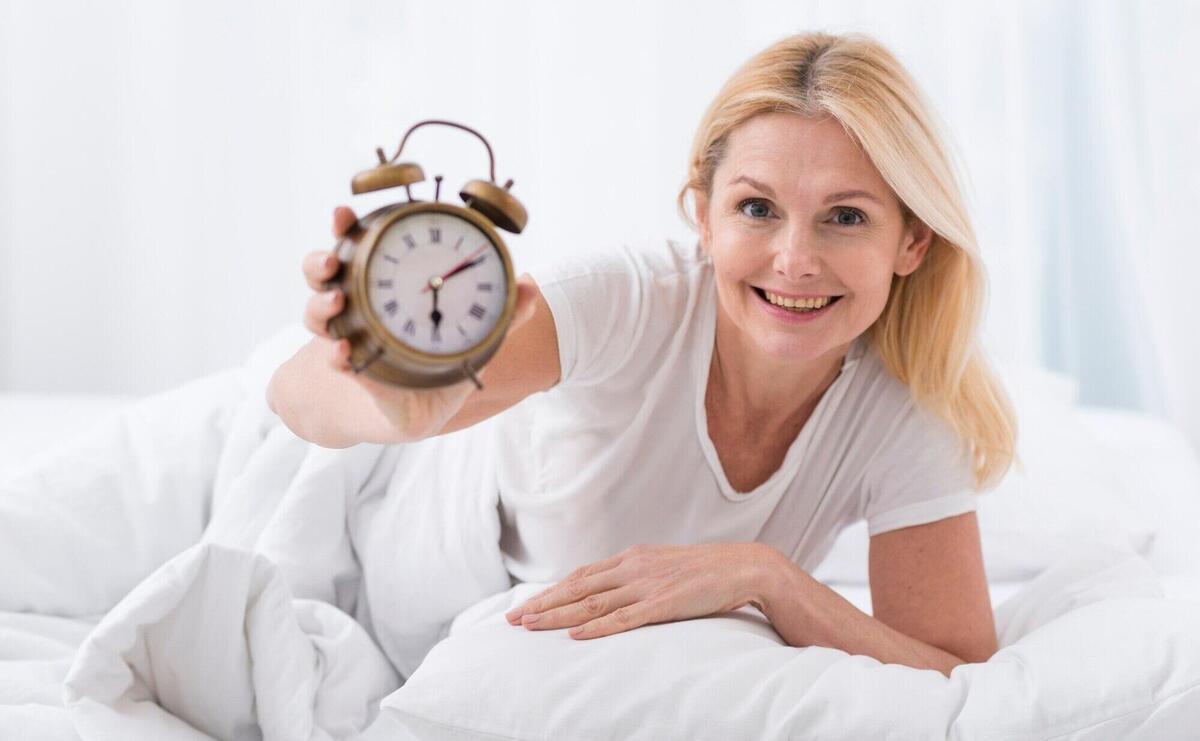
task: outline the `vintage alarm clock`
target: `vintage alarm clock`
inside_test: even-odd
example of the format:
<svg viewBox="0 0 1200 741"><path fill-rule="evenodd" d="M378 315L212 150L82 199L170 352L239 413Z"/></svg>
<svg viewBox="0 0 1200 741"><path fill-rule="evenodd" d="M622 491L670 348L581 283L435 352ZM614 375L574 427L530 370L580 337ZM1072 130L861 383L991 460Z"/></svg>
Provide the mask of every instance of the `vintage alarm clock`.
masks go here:
<svg viewBox="0 0 1200 741"><path fill-rule="evenodd" d="M426 120L411 126L390 161L378 148L379 165L353 176L351 190L355 194L403 186L409 201L384 206L360 218L333 248L339 262L338 272L325 286L342 288L347 301L344 310L329 322L329 335L351 341L351 368L381 381L408 387L442 387L469 378L482 389L477 372L498 349L513 316L517 293L511 257L497 229L519 234L528 222L525 208L508 192L513 180L497 186L493 152L487 140L475 130L451 121ZM488 150L490 180L470 180L459 190L464 206L438 202L442 176L436 176L434 201L414 199L409 187L426 179L420 165L397 161L409 136L419 127L436 124L454 127L476 135Z"/></svg>

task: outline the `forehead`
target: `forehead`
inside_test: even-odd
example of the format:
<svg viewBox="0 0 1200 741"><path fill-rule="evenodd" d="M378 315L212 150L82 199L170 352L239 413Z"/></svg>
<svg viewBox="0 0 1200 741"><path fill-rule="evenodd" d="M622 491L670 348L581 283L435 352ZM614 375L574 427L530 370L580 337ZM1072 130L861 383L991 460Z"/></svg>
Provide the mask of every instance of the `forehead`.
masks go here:
<svg viewBox="0 0 1200 741"><path fill-rule="evenodd" d="M886 184L866 154L847 134L837 120L830 117L814 119L790 113L768 113L753 117L730 132L726 152L720 167L720 186L724 186L728 180L741 174L770 179L782 186L806 184L810 187L830 188L859 187L884 195L889 191Z"/></svg>

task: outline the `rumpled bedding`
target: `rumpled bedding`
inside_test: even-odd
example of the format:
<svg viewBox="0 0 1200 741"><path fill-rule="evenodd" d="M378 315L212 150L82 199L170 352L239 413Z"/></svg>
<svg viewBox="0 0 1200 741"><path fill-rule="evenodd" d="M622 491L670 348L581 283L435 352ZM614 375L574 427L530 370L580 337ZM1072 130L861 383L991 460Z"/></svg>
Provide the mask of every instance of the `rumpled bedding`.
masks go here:
<svg viewBox="0 0 1200 741"><path fill-rule="evenodd" d="M270 373L306 339L296 328L260 347L244 367L219 373L138 403L76 439L55 448L0 479L0 729L4 738L163 739L350 739L374 721L382 698L399 687L462 609L512 586L498 551L499 524L487 446L478 442L490 429L486 423L430 444L323 449L296 438L266 406L264 392ZM478 487L448 486L450 481L479 481ZM430 469L456 472L442 482ZM417 486L405 477L423 471Z"/></svg>
<svg viewBox="0 0 1200 741"><path fill-rule="evenodd" d="M413 732L425 741L589 739L723 741L727 739L990 739L1157 740L1197 738L1200 710L1200 603L1165 601L1150 563L1132 551L1097 545L1072 548L995 609L1000 650L986 662L960 665L947 676L823 647L789 647L753 607L702 619L652 625L581 643L558 631L530 632L508 626L503 613L534 594L538 586L524 583L465 610L402 689L384 699L384 711L369 737L372 741L396 738L385 730Z"/></svg>
<svg viewBox="0 0 1200 741"><path fill-rule="evenodd" d="M466 673L476 649L429 670L429 680L401 688L440 641L445 654L466 639L450 633L457 616L461 637L491 625L508 631L500 653L526 640L497 677L536 673L537 666L517 666L522 655L560 640L559 632L525 635L499 623L499 613L533 585L513 586L499 553L499 522L488 423L426 443L328 450L298 440L267 408L263 392L271 372L307 338L297 327L259 348L244 367L222 372L138 403L0 478L0 738L9 739L163 740L256 739L291 741L358 737L406 739L424 719L448 712L459 721L481 708L445 693L484 678L486 664ZM1048 658L1037 678L1047 687L1053 672L1071 668L1071 656L1051 660L1043 626L1086 608L1099 625L1104 598L1156 599L1162 596L1151 569L1124 565L1091 587L1086 572L1035 583L996 610L1001 644L1034 647ZM977 698L988 681L1006 685L988 696L1018 699L1031 670L1016 660L972 673ZM927 709L919 727L951 727L955 712L975 712L976 729L1015 708L974 703L933 719ZM1163 626L1200 613L1200 605L1164 615ZM865 658L840 656L837 664L852 675ZM860 728L839 711L829 716L845 730ZM635 639L673 627L665 624L631 632ZM840 652L816 648L811 656L833 660ZM832 707L813 694L807 708ZM1122 665L1137 673L1136 655ZM1070 687L1065 674L1053 686Z"/></svg>

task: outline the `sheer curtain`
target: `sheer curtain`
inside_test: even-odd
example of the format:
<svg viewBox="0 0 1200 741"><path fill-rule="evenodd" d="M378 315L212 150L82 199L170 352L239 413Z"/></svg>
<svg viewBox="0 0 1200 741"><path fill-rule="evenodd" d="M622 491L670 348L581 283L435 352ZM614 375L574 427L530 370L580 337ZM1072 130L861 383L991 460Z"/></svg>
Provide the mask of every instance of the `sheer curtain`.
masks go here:
<svg viewBox="0 0 1200 741"><path fill-rule="evenodd" d="M1031 4L1020 10L1015 45L1004 59L1017 89L1008 92L1010 127L1019 134L1003 152L1021 172L1012 184L1021 197L1010 213L995 214L1023 244L1024 264L1013 271L995 271L996 283L1037 280L1036 322L1015 328L1038 336L1038 346L1028 359L1075 377L1084 403L1139 409L1172 417L1200 441L1200 397L1193 381L1200 372L1200 336L1191 324L1200 311L1193 277L1200 266L1190 217L1200 206L1200 91L1194 74L1200 55L1186 43L1200 31L1200 6L1193 3L1099 3ZM1004 306L993 301L990 321L997 323Z"/></svg>
<svg viewBox="0 0 1200 741"><path fill-rule="evenodd" d="M866 31L887 44L912 71L939 111L967 179L969 200L992 281L985 333L990 351L1001 360L1040 364L1077 377L1083 401L1165 413L1200 440L1200 351L1191 319L1200 315L1200 292L1192 284L1200 266L1191 224L1200 204L1200 52L1200 5L1179 0L1152 3L814 2L576 3L264 2L0 2L0 390L147 393L236 362L253 344L298 316L306 293L297 268L303 253L330 246L329 211L344 202L363 212L397 197L384 194L350 198L348 177L372 163L376 145L392 152L405 128L421 118L446 117L478 126L496 148L498 178L509 178L532 215L527 233L511 240L518 266L615 241L652 235L689 237L673 208L690 139L704 107L730 72L754 51L787 33L809 29ZM423 128L406 150L430 174L444 173L448 191L485 171L483 149L457 132Z"/></svg>

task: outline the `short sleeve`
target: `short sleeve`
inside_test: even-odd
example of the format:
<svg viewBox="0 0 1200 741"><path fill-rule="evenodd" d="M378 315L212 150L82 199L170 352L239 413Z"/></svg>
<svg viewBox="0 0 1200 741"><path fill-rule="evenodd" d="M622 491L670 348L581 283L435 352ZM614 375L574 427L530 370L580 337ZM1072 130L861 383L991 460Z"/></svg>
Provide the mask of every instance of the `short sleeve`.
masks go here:
<svg viewBox="0 0 1200 741"><path fill-rule="evenodd" d="M866 500L864 514L870 535L927 523L976 510L978 495L975 491L967 446L946 422L909 400L903 407L894 425L869 464L864 477Z"/></svg>
<svg viewBox="0 0 1200 741"><path fill-rule="evenodd" d="M561 371L560 386L596 384L614 376L629 358L646 322L648 297L646 291L647 279L636 255L625 247L535 266L528 271L549 306L556 327Z"/></svg>

